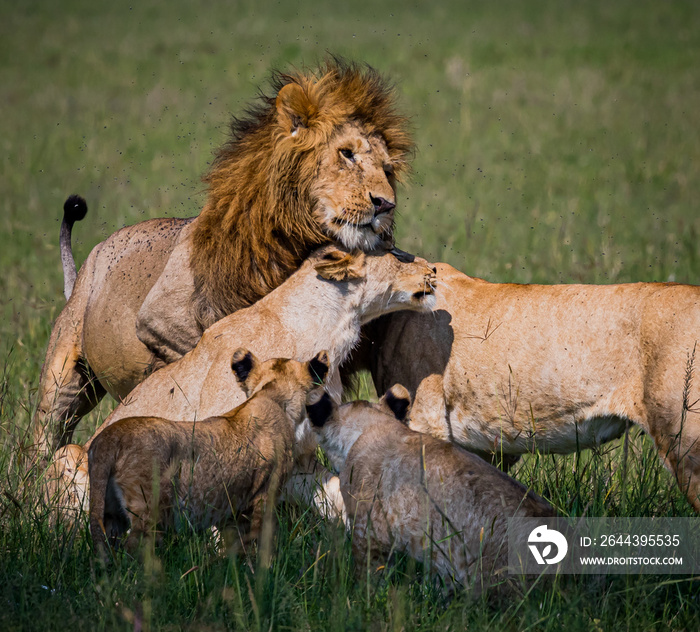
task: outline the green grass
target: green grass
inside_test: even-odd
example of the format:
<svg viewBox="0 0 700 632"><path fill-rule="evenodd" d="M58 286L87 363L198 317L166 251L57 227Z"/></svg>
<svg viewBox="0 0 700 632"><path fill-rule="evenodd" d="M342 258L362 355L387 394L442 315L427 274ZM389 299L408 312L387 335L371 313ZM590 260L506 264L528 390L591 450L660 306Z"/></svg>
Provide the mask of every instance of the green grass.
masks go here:
<svg viewBox="0 0 700 632"><path fill-rule="evenodd" d="M273 67L316 62L327 50L374 65L396 81L403 109L411 115L418 147L412 177L400 194L399 246L493 281L538 282L700 281L700 6L693 2L419 2L296 3L256 1L97 3L84 0L0 2L0 428L0 629L133 629L135 619L149 629L490 629L696 629L700 613L698 582L655 577L571 578L540 586L509 603L444 601L411 564L356 581L344 534L293 507L281 510L277 554L269 573L255 572L255 558L218 559L204 536L183 538L157 550L146 565L124 561L116 573L106 574L95 564L83 526L72 534L50 528L33 488L17 466L17 453L34 405L38 377L52 322L64 304L57 238L62 204L69 192L86 196L91 214L74 230L75 257L81 262L93 246L120 226L151 217L196 215L205 197L200 175L223 138L229 113L240 112ZM592 454L529 457L514 472L570 515L693 515L646 440L633 436L624 486L621 450L615 442ZM113 403L108 402L83 422L79 437L84 439Z"/></svg>

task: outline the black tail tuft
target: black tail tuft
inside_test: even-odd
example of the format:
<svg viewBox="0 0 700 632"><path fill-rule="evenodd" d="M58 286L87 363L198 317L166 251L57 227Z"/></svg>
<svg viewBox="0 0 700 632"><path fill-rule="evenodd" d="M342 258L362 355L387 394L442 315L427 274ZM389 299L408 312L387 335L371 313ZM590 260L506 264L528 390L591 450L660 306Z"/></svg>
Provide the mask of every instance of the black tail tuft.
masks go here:
<svg viewBox="0 0 700 632"><path fill-rule="evenodd" d="M87 204L84 198L76 194L73 194L68 197L64 204L64 221L67 223L72 224L77 221L81 221L87 215Z"/></svg>

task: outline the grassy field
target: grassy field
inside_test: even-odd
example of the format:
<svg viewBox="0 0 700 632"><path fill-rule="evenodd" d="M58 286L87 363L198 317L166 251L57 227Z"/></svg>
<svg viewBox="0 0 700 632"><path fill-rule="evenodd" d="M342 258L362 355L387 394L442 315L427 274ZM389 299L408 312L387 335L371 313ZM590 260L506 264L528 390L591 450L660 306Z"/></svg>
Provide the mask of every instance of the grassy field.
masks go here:
<svg viewBox="0 0 700 632"><path fill-rule="evenodd" d="M700 5L696 2L605 1L575 2L372 2L334 3L250 1L172 2L0 1L0 427L0 629L197 629L399 630L404 629L697 629L700 618L700 582L668 577L567 578L539 584L510 601L445 601L422 572L408 563L356 580L345 534L294 507L280 510L276 558L270 570L256 569L255 558L216 558L206 536L188 536L148 554L144 564L126 561L110 575L95 564L83 524L74 533L50 528L43 508L32 503L34 487L17 466L17 457L35 400L38 377L52 323L64 304L58 240L62 203L70 192L86 196L91 213L74 231L74 250L78 261L115 229L150 217L195 215L205 199L200 177L225 134L229 114L239 112L273 68L313 63L329 51L369 63L395 80L404 112L411 115L418 147L412 178L401 191L398 242L402 248L495 281L540 282L700 281ZM568 515L694 515L647 441L632 431L626 482L619 444L569 457L534 456L523 460L514 473ZM79 438L85 438L114 403L108 401L82 423Z"/></svg>

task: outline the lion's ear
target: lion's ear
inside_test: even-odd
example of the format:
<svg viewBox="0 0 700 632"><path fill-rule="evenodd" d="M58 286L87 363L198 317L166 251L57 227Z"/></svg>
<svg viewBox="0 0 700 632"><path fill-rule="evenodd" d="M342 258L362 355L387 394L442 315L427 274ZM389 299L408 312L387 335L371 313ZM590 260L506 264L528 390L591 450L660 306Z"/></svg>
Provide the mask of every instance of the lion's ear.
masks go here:
<svg viewBox="0 0 700 632"><path fill-rule="evenodd" d="M307 414L313 426L318 428L323 427L326 422L331 418L337 407L326 391L322 389L316 389L307 396L306 408Z"/></svg>
<svg viewBox="0 0 700 632"><path fill-rule="evenodd" d="M324 350L319 353L307 363L309 373L314 381L316 383L321 384L325 382L330 368L330 361L328 352Z"/></svg>
<svg viewBox="0 0 700 632"><path fill-rule="evenodd" d="M309 122L315 113L315 108L312 102L303 87L296 83L292 82L283 86L279 91L276 100L276 106L279 124L287 132L294 135L299 128L305 128L309 126Z"/></svg>
<svg viewBox="0 0 700 632"><path fill-rule="evenodd" d="M315 264L315 269L318 275L327 280L343 282L351 280L365 278L364 268L365 256L363 252L358 250L352 253L347 253L337 250L330 250L320 261Z"/></svg>
<svg viewBox="0 0 700 632"><path fill-rule="evenodd" d="M255 376L259 363L257 359L251 352L244 348L239 348L234 353L232 358L231 367L239 384L248 396L253 389L252 381L255 381Z"/></svg>
<svg viewBox="0 0 700 632"><path fill-rule="evenodd" d="M398 420L405 423L411 406L411 399L410 394L406 388L400 384L396 384L390 388L380 400L379 405L384 411L393 416Z"/></svg>

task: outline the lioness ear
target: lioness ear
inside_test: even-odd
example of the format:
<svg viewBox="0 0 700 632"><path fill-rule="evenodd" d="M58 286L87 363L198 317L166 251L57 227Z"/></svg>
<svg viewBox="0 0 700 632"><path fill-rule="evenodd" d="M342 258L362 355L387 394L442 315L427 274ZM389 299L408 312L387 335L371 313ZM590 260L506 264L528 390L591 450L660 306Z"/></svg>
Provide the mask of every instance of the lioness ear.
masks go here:
<svg viewBox="0 0 700 632"><path fill-rule="evenodd" d="M352 253L346 253L336 250L332 250L326 254L322 260L315 264L315 269L319 276L327 280L343 282L342 281L364 278L364 266L365 256L363 252L358 250Z"/></svg>
<svg viewBox="0 0 700 632"><path fill-rule="evenodd" d="M320 428L331 418L335 407L333 401L325 390L319 391L317 390L310 393L307 399L306 408L307 414L313 426Z"/></svg>
<svg viewBox="0 0 700 632"><path fill-rule="evenodd" d="M278 122L283 129L292 135L295 135L299 128L308 128L310 119L315 115L316 109L310 99L305 90L297 83L292 82L285 85L280 89L276 98L276 106L278 118Z"/></svg>
<svg viewBox="0 0 700 632"><path fill-rule="evenodd" d="M329 370L330 364L328 352L324 350L320 352L308 362L308 370L314 382L319 384L324 383Z"/></svg>
<svg viewBox="0 0 700 632"><path fill-rule="evenodd" d="M405 422L411 405L411 398L407 389L399 383L390 388L380 400L379 405L387 413L392 415L401 422Z"/></svg>
<svg viewBox="0 0 700 632"><path fill-rule="evenodd" d="M250 375L256 367L258 362L254 355L249 351L243 348L239 348L234 353L232 359L231 367L238 381L245 390L245 385Z"/></svg>

